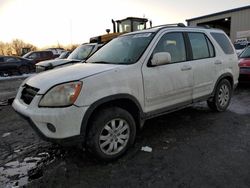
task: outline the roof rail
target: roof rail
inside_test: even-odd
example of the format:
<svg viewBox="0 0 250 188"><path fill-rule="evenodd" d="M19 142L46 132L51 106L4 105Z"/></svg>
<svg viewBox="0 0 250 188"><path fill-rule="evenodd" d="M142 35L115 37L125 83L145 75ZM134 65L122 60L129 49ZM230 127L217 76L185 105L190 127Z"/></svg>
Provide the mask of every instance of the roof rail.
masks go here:
<svg viewBox="0 0 250 188"><path fill-rule="evenodd" d="M172 24L167 24L159 25L152 27L151 28L162 27L164 26L169 27L167 26L172 27L186 27L185 24L181 23L174 23ZM150 28L149 28L149 29L150 29Z"/></svg>

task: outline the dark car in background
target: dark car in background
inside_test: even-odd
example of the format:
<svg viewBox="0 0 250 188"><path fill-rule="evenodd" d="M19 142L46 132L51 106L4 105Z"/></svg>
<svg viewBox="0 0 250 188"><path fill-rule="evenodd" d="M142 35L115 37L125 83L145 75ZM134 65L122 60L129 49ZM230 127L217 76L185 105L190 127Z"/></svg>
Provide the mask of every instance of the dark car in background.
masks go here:
<svg viewBox="0 0 250 188"><path fill-rule="evenodd" d="M93 43L86 43L88 44L83 44L79 46L65 59L57 59L45 61L40 62L36 64L36 72L41 72L55 68L69 65L76 63L78 63L85 60L89 57L95 52L103 46L103 44Z"/></svg>
<svg viewBox="0 0 250 188"><path fill-rule="evenodd" d="M249 46L245 48L243 52L239 55L239 65L240 69L239 82L243 83L244 82L250 83L250 46Z"/></svg>
<svg viewBox="0 0 250 188"><path fill-rule="evenodd" d="M7 76L12 75L16 73L20 74L24 74L32 72L34 69L34 62L31 60L25 59L25 58L10 56L0 56L0 76Z"/></svg>
<svg viewBox="0 0 250 188"><path fill-rule="evenodd" d="M244 49L250 45L250 42L245 40L243 41L238 40L238 41L234 43L234 46L236 50L236 52L238 56L242 53Z"/></svg>
<svg viewBox="0 0 250 188"><path fill-rule="evenodd" d="M23 56L21 57L33 60L35 64L41 61L49 60L52 59L56 58L53 53L52 51L33 51L29 52Z"/></svg>

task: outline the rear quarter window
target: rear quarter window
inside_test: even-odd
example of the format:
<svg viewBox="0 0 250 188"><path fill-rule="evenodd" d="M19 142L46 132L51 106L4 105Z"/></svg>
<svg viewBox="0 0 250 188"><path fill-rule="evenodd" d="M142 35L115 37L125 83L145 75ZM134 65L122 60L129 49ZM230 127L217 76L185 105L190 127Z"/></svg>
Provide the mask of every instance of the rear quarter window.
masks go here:
<svg viewBox="0 0 250 188"><path fill-rule="evenodd" d="M229 40L225 35L226 34L220 33L211 32L210 34L212 35L212 36L216 41L222 49L223 50L225 54L234 54L234 50Z"/></svg>

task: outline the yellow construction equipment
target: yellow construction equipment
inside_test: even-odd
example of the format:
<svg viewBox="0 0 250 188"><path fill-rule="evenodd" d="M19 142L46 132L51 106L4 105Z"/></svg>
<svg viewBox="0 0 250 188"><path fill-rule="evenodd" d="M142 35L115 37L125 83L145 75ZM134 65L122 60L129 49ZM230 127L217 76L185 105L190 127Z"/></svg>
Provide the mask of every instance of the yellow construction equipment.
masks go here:
<svg viewBox="0 0 250 188"><path fill-rule="evenodd" d="M113 29L113 33L110 33L110 29L108 29L106 30L107 34L102 35L90 38L90 43L105 43L122 34L130 32L142 30L147 28L147 25L148 19L144 18L132 17L127 17L127 18L120 20L116 20L115 22L112 18ZM152 23L150 20L150 24L149 27L152 27Z"/></svg>

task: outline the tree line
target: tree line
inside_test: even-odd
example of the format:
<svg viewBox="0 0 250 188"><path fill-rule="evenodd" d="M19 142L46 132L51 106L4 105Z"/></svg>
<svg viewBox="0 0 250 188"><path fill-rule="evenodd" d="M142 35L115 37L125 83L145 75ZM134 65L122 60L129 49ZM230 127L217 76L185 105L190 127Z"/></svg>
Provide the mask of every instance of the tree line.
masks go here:
<svg viewBox="0 0 250 188"><path fill-rule="evenodd" d="M0 55L12 55L21 56L22 54L22 48L30 48L32 51L37 50L37 47L31 44L25 42L19 39L15 39L10 42L1 42L0 40Z"/></svg>
<svg viewBox="0 0 250 188"><path fill-rule="evenodd" d="M10 42L4 42L0 41L0 55L7 55L22 56L22 49L24 48L28 48L32 51L39 50L35 45L28 43L27 43L20 39L15 39ZM58 43L57 45L50 46L53 47L57 47L57 48L61 47L70 51L72 51L79 45L77 44L70 45L66 46L63 46Z"/></svg>

